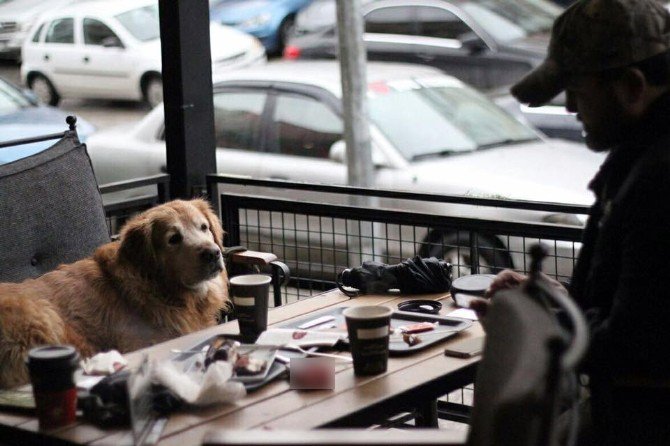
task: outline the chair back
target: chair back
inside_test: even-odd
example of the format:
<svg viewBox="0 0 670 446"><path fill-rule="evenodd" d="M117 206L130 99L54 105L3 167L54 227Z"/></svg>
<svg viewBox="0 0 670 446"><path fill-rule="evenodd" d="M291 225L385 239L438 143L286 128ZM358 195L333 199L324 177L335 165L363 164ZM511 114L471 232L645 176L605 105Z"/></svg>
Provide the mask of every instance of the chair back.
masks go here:
<svg viewBox="0 0 670 446"><path fill-rule="evenodd" d="M499 292L492 299L486 318L486 342L476 378L470 433L467 443L473 446L511 445L520 446L551 446L556 444L559 433L556 428L559 402L576 402L578 393L575 368L586 350L587 340L587 331L584 317L569 297L555 291L537 274L533 274L528 285L523 288ZM558 321L556 309L561 311L569 321L570 330L565 329ZM572 442L575 437L568 434L567 441ZM574 416L577 409L573 403ZM577 422L573 415L572 422Z"/></svg>
<svg viewBox="0 0 670 446"><path fill-rule="evenodd" d="M44 274L62 263L69 263L91 255L96 248L110 240L102 201L91 163L84 144L80 143L71 121L71 130L62 132L60 140L44 151L0 166L0 282L17 282ZM35 142L32 140L21 140L17 144Z"/></svg>

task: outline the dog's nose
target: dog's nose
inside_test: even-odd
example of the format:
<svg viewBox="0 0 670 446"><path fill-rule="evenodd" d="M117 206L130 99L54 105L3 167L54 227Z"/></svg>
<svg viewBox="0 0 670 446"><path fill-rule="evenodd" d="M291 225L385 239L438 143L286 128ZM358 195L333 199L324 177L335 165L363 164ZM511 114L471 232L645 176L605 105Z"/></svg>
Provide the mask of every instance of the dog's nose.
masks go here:
<svg viewBox="0 0 670 446"><path fill-rule="evenodd" d="M203 263L207 264L214 263L218 262L221 255L221 250L217 247L218 248L205 248L201 251L200 256Z"/></svg>

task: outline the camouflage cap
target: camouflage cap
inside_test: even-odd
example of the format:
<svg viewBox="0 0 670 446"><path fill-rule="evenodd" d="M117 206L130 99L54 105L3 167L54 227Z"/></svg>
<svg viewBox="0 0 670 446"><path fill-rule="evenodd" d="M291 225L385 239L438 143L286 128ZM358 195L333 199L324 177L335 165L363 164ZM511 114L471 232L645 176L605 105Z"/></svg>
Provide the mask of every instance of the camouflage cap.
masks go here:
<svg viewBox="0 0 670 446"><path fill-rule="evenodd" d="M569 75L574 74L599 72L605 70L629 65L670 50L670 13L659 0L579 0L563 12L556 20L553 26L548 55L545 61L528 74L511 89L512 94L522 103L527 103L531 106L539 106L549 101L564 89Z"/></svg>

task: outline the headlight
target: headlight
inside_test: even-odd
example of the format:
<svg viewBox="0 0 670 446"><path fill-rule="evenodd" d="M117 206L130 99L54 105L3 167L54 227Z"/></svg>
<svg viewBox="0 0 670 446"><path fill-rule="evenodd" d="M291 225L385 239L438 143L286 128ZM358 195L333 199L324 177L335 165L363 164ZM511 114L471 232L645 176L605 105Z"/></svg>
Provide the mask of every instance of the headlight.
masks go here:
<svg viewBox="0 0 670 446"><path fill-rule="evenodd" d="M254 28L262 26L266 24L270 21L271 17L270 13L262 13L240 23L240 26L244 28Z"/></svg>
<svg viewBox="0 0 670 446"><path fill-rule="evenodd" d="M550 214L544 217L543 217L542 221L547 223L567 225L581 227L585 225L585 216L580 216L573 214L559 213L554 214Z"/></svg>

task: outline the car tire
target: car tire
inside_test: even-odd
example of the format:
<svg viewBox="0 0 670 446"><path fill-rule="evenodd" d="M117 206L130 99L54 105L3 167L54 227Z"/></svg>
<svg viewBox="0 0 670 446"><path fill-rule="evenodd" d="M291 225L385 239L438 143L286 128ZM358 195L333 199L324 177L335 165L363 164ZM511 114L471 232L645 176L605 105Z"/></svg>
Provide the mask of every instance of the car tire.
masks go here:
<svg viewBox="0 0 670 446"><path fill-rule="evenodd" d="M31 77L28 85L31 90L40 101L51 106L57 106L60 101L60 97L51 82L44 76L40 74L38 74Z"/></svg>
<svg viewBox="0 0 670 446"><path fill-rule="evenodd" d="M162 78L158 76L152 76L144 82L143 91L144 100L152 109L163 101L163 87Z"/></svg>
<svg viewBox="0 0 670 446"><path fill-rule="evenodd" d="M458 231L445 234L437 232L432 234L424 245L421 255L427 257L435 257L446 260L453 265L452 273L454 278L471 274L472 269L470 255L470 237L467 231ZM485 274L495 274L501 270L514 267L510 255L500 241L492 237L479 234L477 236L479 256L479 273Z"/></svg>

